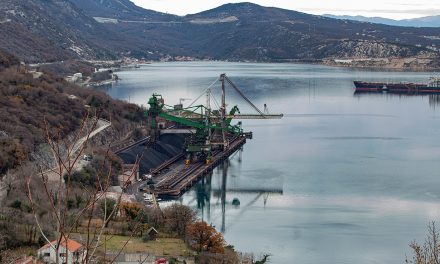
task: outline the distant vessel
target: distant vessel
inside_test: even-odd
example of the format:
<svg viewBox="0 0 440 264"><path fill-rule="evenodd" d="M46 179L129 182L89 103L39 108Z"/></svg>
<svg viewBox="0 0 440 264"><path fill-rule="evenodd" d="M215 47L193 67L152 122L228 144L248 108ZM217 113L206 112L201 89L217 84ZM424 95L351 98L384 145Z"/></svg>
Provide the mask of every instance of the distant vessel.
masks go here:
<svg viewBox="0 0 440 264"><path fill-rule="evenodd" d="M353 81L356 88L355 92L385 92L389 93L412 94L435 94L440 93L440 77L431 77L428 83L395 83L375 82Z"/></svg>

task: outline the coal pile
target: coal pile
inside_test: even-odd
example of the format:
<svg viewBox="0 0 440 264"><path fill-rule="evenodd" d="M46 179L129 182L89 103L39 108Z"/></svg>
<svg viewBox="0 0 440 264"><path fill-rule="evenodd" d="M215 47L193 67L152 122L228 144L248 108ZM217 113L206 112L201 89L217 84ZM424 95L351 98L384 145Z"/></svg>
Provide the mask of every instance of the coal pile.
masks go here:
<svg viewBox="0 0 440 264"><path fill-rule="evenodd" d="M183 135L175 134L167 134L160 136L160 138L155 144L143 143L139 144L132 147L117 154L124 162L126 164L133 164L137 161L135 160L142 155L142 158L140 162L140 174L148 174L152 170L167 160L177 155L183 151L185 138Z"/></svg>

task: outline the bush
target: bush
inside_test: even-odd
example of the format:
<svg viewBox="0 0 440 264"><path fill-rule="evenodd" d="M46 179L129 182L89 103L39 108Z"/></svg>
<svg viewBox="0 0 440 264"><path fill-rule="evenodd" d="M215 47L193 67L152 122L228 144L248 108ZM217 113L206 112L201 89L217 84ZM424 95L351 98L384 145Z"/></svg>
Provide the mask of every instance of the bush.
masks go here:
<svg viewBox="0 0 440 264"><path fill-rule="evenodd" d="M97 174L95 169L89 165L86 165L82 170L73 172L71 176L70 175L70 180L73 182L79 183L83 185L93 187L96 185L97 181ZM68 176L66 173L64 176L64 181L67 182L68 180Z"/></svg>
<svg viewBox="0 0 440 264"><path fill-rule="evenodd" d="M21 164L27 159L27 152L24 147L19 141L18 139L14 139L7 137L9 138L0 139L0 175L6 173L10 169L12 169Z"/></svg>
<svg viewBox="0 0 440 264"><path fill-rule="evenodd" d="M68 210L72 209L74 205L74 201L72 199L68 199L67 202L67 206Z"/></svg>
<svg viewBox="0 0 440 264"><path fill-rule="evenodd" d="M112 79L112 72L111 70L107 70L109 71L96 72L91 75L91 81L94 82L98 82L107 80Z"/></svg>
<svg viewBox="0 0 440 264"><path fill-rule="evenodd" d="M139 215L141 211L141 207L137 204L129 203L121 203L120 205L120 209L123 210L125 217L129 220L135 220Z"/></svg>
<svg viewBox="0 0 440 264"><path fill-rule="evenodd" d="M141 128L135 128L132 133L132 138L136 141L140 140L141 138L142 140L143 134Z"/></svg>
<svg viewBox="0 0 440 264"><path fill-rule="evenodd" d="M16 200L10 204L10 207L13 208L21 210L22 204L23 203L19 200Z"/></svg>
<svg viewBox="0 0 440 264"><path fill-rule="evenodd" d="M181 205L176 203L162 210L165 218L165 226L168 230L172 232L176 232L179 236L184 237L186 233L186 227L195 220L195 213L192 209L187 206Z"/></svg>
<svg viewBox="0 0 440 264"><path fill-rule="evenodd" d="M209 225L203 221L199 221L188 225L187 231L187 238L191 247L199 252L206 251L213 253L224 253L225 242L223 237L221 233L217 232L215 228L211 225Z"/></svg>
<svg viewBox="0 0 440 264"><path fill-rule="evenodd" d="M91 168L96 172L99 172L100 176L107 178L106 177L110 174L111 185L119 185L118 179L118 175L122 172L122 162L120 158L116 155L104 149L99 148L94 150L93 157L94 157L90 164Z"/></svg>

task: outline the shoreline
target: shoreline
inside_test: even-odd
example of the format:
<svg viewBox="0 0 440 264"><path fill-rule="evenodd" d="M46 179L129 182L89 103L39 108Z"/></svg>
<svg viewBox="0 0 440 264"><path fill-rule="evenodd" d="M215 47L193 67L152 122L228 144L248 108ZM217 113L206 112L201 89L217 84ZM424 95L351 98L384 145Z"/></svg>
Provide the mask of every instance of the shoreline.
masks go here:
<svg viewBox="0 0 440 264"><path fill-rule="evenodd" d="M240 60L207 60L201 59L199 60L196 59L192 60L188 60L184 61L178 60L156 61L151 62L147 64L138 64L139 66L143 66L160 63L178 62L182 63L201 62L207 62L244 63L267 64L300 64L319 65L331 67L349 68L354 69L361 70L378 71L401 72L440 72L440 67L432 68L408 67L400 67L402 68L395 67L391 67L387 65L382 66L378 65L352 65L333 63L324 60L316 61L307 61L303 60L293 61L262 61ZM122 71L126 69L130 69L132 68L122 67L118 71Z"/></svg>
<svg viewBox="0 0 440 264"><path fill-rule="evenodd" d="M125 63L121 63L121 59L117 60L100 61L82 60L76 60L79 62L85 62L95 66L95 69L110 69L114 72L122 71L130 69L137 69L149 65L158 63L175 62L187 63L194 62L219 62L268 64L301 64L318 65L332 67L349 68L355 70L398 72L426 72L433 73L440 72L440 59L434 58L371 58L339 59L335 58L319 59L294 59L262 61L260 60L224 60L204 59L190 58L186 57L185 59L177 59L171 58L155 61L150 61L131 59L125 59ZM89 82L86 80L77 84L86 87L92 87L112 84L116 80L109 78L104 80L96 82ZM35 64L28 64L31 69L35 69L40 65L46 65L64 63L65 62L43 62ZM68 80L70 76L62 76ZM435 65L435 67L430 65Z"/></svg>
<svg viewBox="0 0 440 264"><path fill-rule="evenodd" d="M119 80L109 79L107 80L105 80L97 82L92 82L80 84L79 85L83 87L98 87L108 85L110 85L117 82Z"/></svg>
<svg viewBox="0 0 440 264"><path fill-rule="evenodd" d="M358 69L377 70L382 70L400 72L435 72L440 71L440 59L434 58L421 58L411 57L409 58L366 58L344 59L333 58L315 59L297 59L275 60L264 61L258 60L224 60L202 59L174 60L169 60L153 61L146 64L137 64L140 66L157 63L172 62L225 62L246 63L265 64L263 63L280 64L305 64L320 65L332 67L338 67ZM429 63L437 64L437 67L429 66ZM122 66L120 70L124 69Z"/></svg>

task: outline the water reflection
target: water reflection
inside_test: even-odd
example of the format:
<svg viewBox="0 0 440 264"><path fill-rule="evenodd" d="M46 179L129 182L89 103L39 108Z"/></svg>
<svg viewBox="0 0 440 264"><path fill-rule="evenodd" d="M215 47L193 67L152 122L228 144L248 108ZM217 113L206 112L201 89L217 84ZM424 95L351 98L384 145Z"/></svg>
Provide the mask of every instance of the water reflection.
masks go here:
<svg viewBox="0 0 440 264"><path fill-rule="evenodd" d="M209 174L204 177L200 182L196 184L195 189L196 193L197 205L197 209L199 209L202 213L202 218L204 218L205 208L208 220L210 217L210 208L211 188L212 172L209 173Z"/></svg>
<svg viewBox="0 0 440 264"><path fill-rule="evenodd" d="M355 98L366 97L377 97L396 98L403 99L411 97L428 97L428 102L430 107L435 108L440 105L440 94L400 94L392 93L374 92L368 92L356 91L354 92L354 96Z"/></svg>
<svg viewBox="0 0 440 264"><path fill-rule="evenodd" d="M197 210L199 217L225 231L225 239L238 250L246 252L266 252L272 254L271 263L291 263L293 258L297 263L357 263L361 264L380 263L400 264L409 250L408 243L412 240L423 241L427 222L440 218L439 171L440 143L438 136L440 129L440 114L436 108L440 96L411 96L383 94L353 95L353 80L400 82L424 82L433 73L373 71L300 64L259 64L196 62L192 63L160 63L148 65L138 70L119 72L122 81L104 90L113 97L145 105L146 101L152 93L161 93L170 104L178 102L179 98L195 98L222 73L227 73L250 98L254 104L262 107L267 104L270 110L287 114L282 120L245 120L243 127L254 132L254 138L246 144L242 164L238 161L239 153L229 159L227 166L220 166L179 200ZM233 93L227 92L227 101L231 106L237 104L244 113L252 109L242 109L243 102ZM233 206L234 197L239 200L240 206ZM271 192L277 188L282 190L282 195Z"/></svg>
<svg viewBox="0 0 440 264"><path fill-rule="evenodd" d="M432 94L434 95L429 95L429 105L434 108L435 108L440 105L440 95L438 94Z"/></svg>
<svg viewBox="0 0 440 264"><path fill-rule="evenodd" d="M271 194L282 195L283 191L282 185L273 187L266 186L252 187L246 186L245 182L240 182L239 176L235 175L232 169L234 165L231 165L235 162L239 164L242 162L243 148L234 153L231 157L218 166L214 171L209 173L194 186L184 197L193 196L192 201L195 201L200 217L205 221L212 224L219 224L218 228L222 233L226 233L228 227L232 225L238 219L230 219L228 224L225 216L232 215L238 217L246 211L250 207L259 201L263 201L263 206L265 207ZM211 210L221 213L220 217L211 218ZM238 214L230 214L227 210L236 212ZM190 201L188 204L193 205Z"/></svg>

